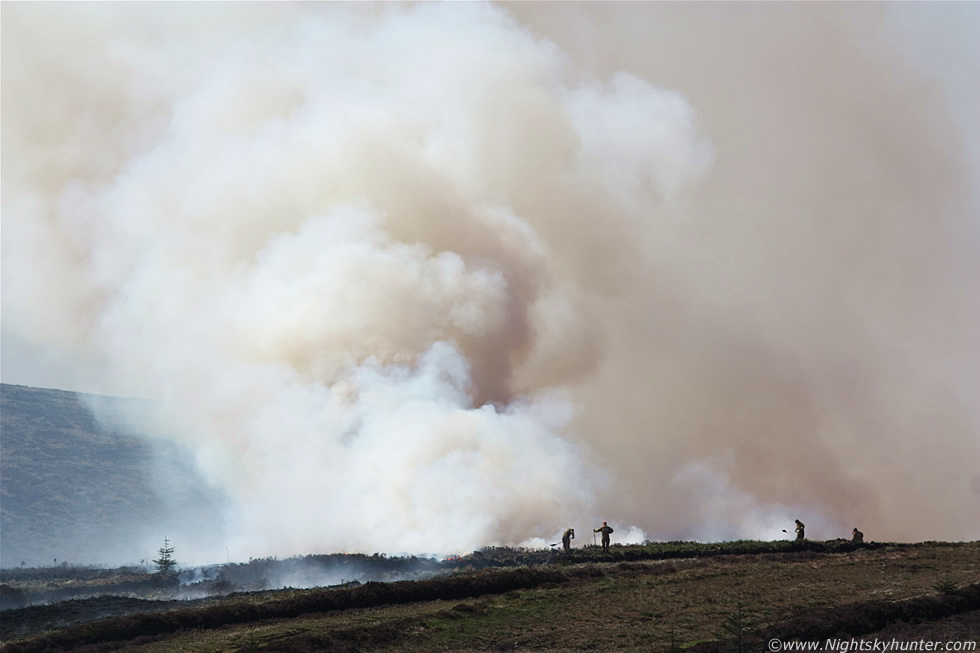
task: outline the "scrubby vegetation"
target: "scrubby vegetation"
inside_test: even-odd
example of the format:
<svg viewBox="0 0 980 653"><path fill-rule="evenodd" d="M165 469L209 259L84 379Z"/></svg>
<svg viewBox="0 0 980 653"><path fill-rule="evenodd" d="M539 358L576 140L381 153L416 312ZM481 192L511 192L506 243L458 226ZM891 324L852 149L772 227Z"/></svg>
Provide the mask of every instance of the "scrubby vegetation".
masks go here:
<svg viewBox="0 0 980 653"><path fill-rule="evenodd" d="M308 591L259 602L232 600L199 607L171 610L164 613L138 614L108 619L66 629L6 647L8 651L41 651L61 648L65 649L102 642L121 641L161 635L187 629L206 629L270 619L288 619L311 613L323 613L341 610L426 601L459 599L506 592L550 582L562 582L567 579L560 571L550 568L520 568L513 570L491 570L424 581L403 581L391 583L371 582L357 586Z"/></svg>
<svg viewBox="0 0 980 653"><path fill-rule="evenodd" d="M769 639L820 639L849 636L941 637L980 641L980 543L854 544L846 542L738 542L707 544L677 542L613 547L607 555L590 546L565 553L493 547L445 561L377 556L314 556L285 560L265 559L211 570L234 590L232 579L252 584L286 570L368 570L376 574L415 573L421 578L392 582L350 580L331 588L233 592L228 596L190 601L147 601L115 597L62 602L6 611L2 620L3 651L79 650L318 651L435 651L518 650L757 651Z"/></svg>

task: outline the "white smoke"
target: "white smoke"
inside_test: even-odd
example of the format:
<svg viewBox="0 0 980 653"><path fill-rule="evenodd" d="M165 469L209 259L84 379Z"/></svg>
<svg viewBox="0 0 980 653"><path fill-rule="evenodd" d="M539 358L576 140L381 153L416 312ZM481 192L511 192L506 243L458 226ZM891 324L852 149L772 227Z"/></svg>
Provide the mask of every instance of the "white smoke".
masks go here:
<svg viewBox="0 0 980 653"><path fill-rule="evenodd" d="M214 33L190 29L196 9L184 8L162 34L151 34L140 9L116 25L97 9L66 9L52 14L25 8L10 15L28 32L45 28L45 45L57 48L48 31L75 30L70 17L86 19L61 53L74 59L69 89L81 104L55 117L16 112L13 174L20 183L5 198L5 268L22 270L28 282L3 299L15 328L93 349L114 389L166 400L163 432L195 448L199 467L237 500L225 526L235 549L286 554L315 550L460 551L495 543L514 543L560 524L593 519L604 476L567 430L574 411L559 386L591 365L551 361L574 356L591 318L576 308L579 290L556 274L569 240L581 249L577 215L537 215L518 200L541 184L566 199L589 192L612 225L684 189L706 165L709 157L684 100L633 76L579 80L554 46L531 37L496 7L423 6L369 11L340 7L271 13L268 25ZM59 139L39 143L26 132L50 129L57 122ZM520 384L515 377L536 372L549 377L547 384ZM54 78L19 81L46 92ZM69 295L39 310L36 296ZM52 169L43 162L65 149L71 153Z"/></svg>
<svg viewBox="0 0 980 653"><path fill-rule="evenodd" d="M810 539L833 539L841 534L836 524L828 523L821 513L820 505L785 506L778 502L764 503L754 496L732 484L730 474L725 469L734 467L734 459L720 461L693 461L680 467L671 480L671 488L685 495L697 497L691 522L694 526L689 526L678 536L691 537L700 541L726 541L742 539L749 535L755 538L768 540L785 539L787 532L796 534L790 529L799 515L807 516Z"/></svg>
<svg viewBox="0 0 980 653"><path fill-rule="evenodd" d="M894 65L851 49L835 8L815 28L800 14L775 11L760 23L730 7L737 28L702 28L695 15L664 7L280 4L70 5L46 3L3 7L3 311L5 332L86 361L90 390L158 398L164 408L152 432L193 447L198 467L232 496L223 542L253 556L333 551L457 552L493 544L516 544L609 520L622 538L771 536L782 519L825 525L826 537L857 523L873 538L976 536L963 523L929 516L915 528L903 525L901 505L932 516L926 497L973 509L978 421L964 404L975 390L977 306L962 275L977 269L920 218L939 206L955 229L963 226L962 186L931 171L956 162L955 133L929 137L931 105L895 104L905 86L876 72ZM908 504L906 484L914 464L948 470L956 485ZM796 65L806 51L771 54L772 34L787 34L823 54L805 81ZM670 56L692 42L732 46L716 61ZM951 435L938 451L915 434L938 429ZM965 360L939 336L945 328L966 349ZM720 450L736 452L725 470L710 466ZM935 320L922 318L916 299L926 297ZM912 409L915 396L939 412Z"/></svg>

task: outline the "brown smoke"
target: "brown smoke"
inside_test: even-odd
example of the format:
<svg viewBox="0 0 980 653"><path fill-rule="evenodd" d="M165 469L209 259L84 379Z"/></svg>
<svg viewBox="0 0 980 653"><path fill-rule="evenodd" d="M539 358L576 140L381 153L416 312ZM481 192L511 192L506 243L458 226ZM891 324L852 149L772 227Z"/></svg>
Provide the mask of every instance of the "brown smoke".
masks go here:
<svg viewBox="0 0 980 653"><path fill-rule="evenodd" d="M695 532L736 534L745 515L705 506L706 497L715 500L710 479L673 487L669 481L691 461L705 461L735 492L822 524L818 537L846 535L846 526L857 523L880 539L976 538L980 499L969 487L979 459L980 306L976 195L962 132L939 80L914 70L902 49L912 30L897 32L883 5L613 3L564 6L551 4L513 7L513 11L601 76L625 68L681 93L695 108L717 152L713 166L678 217L654 226L649 253L626 290L609 307L602 368L574 393L585 409L580 426L622 479L624 495L635 497L635 521L660 536L688 536L698 515L707 519ZM946 28L932 36L930 55L963 24L977 24L977 7L945 6L918 15ZM937 58L930 63L950 76L978 72L975 53L968 59Z"/></svg>
<svg viewBox="0 0 980 653"><path fill-rule="evenodd" d="M978 538L980 304L973 140L939 78L904 52L897 11L881 5L594 3L410 5L50 5L3 6L3 332L95 362L97 390L165 398L164 434L196 447L200 468L238 499L226 525L230 539L281 554L327 549L442 551L550 537L567 527L606 518L631 539L775 537L798 516L816 539L844 536L857 524L871 539ZM976 9L937 5L935 22L977 21Z"/></svg>

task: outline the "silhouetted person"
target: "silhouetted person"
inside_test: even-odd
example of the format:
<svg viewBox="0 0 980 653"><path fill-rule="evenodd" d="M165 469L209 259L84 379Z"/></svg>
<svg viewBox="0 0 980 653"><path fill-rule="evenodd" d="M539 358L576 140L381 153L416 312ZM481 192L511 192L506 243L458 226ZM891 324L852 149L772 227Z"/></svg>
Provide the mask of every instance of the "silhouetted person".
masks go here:
<svg viewBox="0 0 980 653"><path fill-rule="evenodd" d="M859 543L864 543L864 534L855 527L852 531L852 542Z"/></svg>
<svg viewBox="0 0 980 653"><path fill-rule="evenodd" d="M614 532L613 528L607 525L607 524L604 520L602 527L593 530L596 532L601 533L601 540L603 552L608 552L610 541L610 534Z"/></svg>
<svg viewBox="0 0 980 653"><path fill-rule="evenodd" d="M574 528L568 528L563 534L561 539L564 551L569 553L570 549L570 540L575 538Z"/></svg>
<svg viewBox="0 0 980 653"><path fill-rule="evenodd" d="M799 519L795 519L795 523L796 541L803 541L805 538L805 526Z"/></svg>

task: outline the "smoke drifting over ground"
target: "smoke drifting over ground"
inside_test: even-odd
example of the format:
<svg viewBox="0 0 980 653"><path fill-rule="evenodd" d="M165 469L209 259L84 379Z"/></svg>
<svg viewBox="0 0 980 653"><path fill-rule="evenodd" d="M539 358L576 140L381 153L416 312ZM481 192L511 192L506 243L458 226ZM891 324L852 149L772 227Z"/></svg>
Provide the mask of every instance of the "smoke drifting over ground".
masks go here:
<svg viewBox="0 0 980 653"><path fill-rule="evenodd" d="M980 538L980 335L976 157L962 142L978 132L949 106L942 86L903 54L900 24L872 5L636 5L44 4L3 6L3 332L78 358L94 391L162 398L165 408L148 429L193 447L200 470L235 499L222 527L228 547L260 556L332 551L455 552L490 544L517 544L606 520L632 538L776 537L799 516L816 539L844 536L857 524L874 540ZM976 7L939 6L952 23L977 20Z"/></svg>

